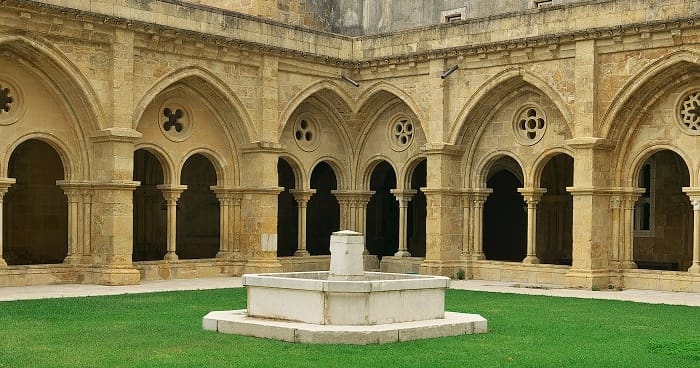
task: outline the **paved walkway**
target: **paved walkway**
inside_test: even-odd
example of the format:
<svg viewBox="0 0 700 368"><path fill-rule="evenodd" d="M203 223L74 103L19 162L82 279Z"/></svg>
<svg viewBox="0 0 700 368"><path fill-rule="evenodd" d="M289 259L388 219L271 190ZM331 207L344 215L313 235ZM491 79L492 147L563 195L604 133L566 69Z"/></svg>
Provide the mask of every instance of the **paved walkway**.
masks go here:
<svg viewBox="0 0 700 368"><path fill-rule="evenodd" d="M213 278L187 279L160 281L146 281L139 285L131 286L109 286L73 284L18 287L8 287L0 288L0 301L69 297L77 297L103 295L111 295L181 290L196 290L241 287L241 279L237 277L217 277ZM700 306L700 293L687 293L630 289L621 291L595 291L563 288L559 286L547 285L533 285L510 282L475 280L453 280L451 284L452 288L458 289L493 292L580 298L618 300L657 304L665 304L695 306Z"/></svg>

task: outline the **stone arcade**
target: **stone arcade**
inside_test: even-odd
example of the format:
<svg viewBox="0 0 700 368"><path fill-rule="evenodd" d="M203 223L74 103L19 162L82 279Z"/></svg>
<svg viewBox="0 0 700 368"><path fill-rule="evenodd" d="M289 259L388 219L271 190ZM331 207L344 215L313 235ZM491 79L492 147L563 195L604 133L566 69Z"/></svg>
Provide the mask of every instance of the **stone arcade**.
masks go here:
<svg viewBox="0 0 700 368"><path fill-rule="evenodd" d="M161 0L83 1L51 0L0 0L0 286L59 283L135 284L143 280L329 269L329 235L340 228L365 233L365 260L368 270L454 276L463 270L467 278L554 284L576 287L619 287L700 292L700 26L700 0L486 1L425 1L395 8L390 0L198 1Z"/></svg>

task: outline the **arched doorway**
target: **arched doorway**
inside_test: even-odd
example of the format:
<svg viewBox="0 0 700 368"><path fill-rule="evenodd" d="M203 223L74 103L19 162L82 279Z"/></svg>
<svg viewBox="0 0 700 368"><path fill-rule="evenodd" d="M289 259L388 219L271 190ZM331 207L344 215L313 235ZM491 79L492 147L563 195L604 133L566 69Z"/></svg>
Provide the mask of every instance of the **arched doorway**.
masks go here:
<svg viewBox="0 0 700 368"><path fill-rule="evenodd" d="M56 181L64 179L64 167L60 157L53 147L43 141L32 139L19 145L10 156L8 176L16 179L16 183L10 187L4 198L4 221L3 228L4 258L9 265L54 264L63 262L68 253L68 208L67 199L62 189L56 185Z"/></svg>
<svg viewBox="0 0 700 368"><path fill-rule="evenodd" d="M278 178L278 186L285 188L278 196L277 227L278 240L277 244L278 246L277 253L278 257L292 256L297 249L298 245L298 209L297 202L294 197L290 192L290 189L294 189L296 181L294 171L288 162L280 157L277 164Z"/></svg>
<svg viewBox="0 0 700 368"><path fill-rule="evenodd" d="M177 203L177 254L180 259L194 259L215 258L220 246L219 234L220 218L219 202L215 194L209 187L217 185L217 174L214 166L208 158L200 154L195 154L188 159L183 166L181 174L181 184L186 185L187 189L182 193Z"/></svg>
<svg viewBox="0 0 700 368"><path fill-rule="evenodd" d="M389 191L396 188L397 181L395 173L392 166L387 161L381 161L373 170L370 179L370 190L375 191L367 205L366 242L367 248L370 254L380 256L392 256L398 251L399 206L395 196Z"/></svg>
<svg viewBox="0 0 700 368"><path fill-rule="evenodd" d="M340 223L339 219L340 213L339 205L337 200L331 191L337 189L337 181L336 176L331 166L324 162L321 162L313 169L310 180L310 185L312 189L316 189L316 193L311 197L308 203L307 214L307 249L311 255L325 255L330 254L329 246L331 233L339 230Z"/></svg>
<svg viewBox="0 0 700 368"><path fill-rule="evenodd" d="M408 206L408 224L407 228L408 234L408 251L414 257L425 257L426 251L426 226L427 204L425 195L420 188L426 187L427 183L427 160L422 160L415 168L411 176L411 189L417 191Z"/></svg>
<svg viewBox="0 0 700 368"><path fill-rule="evenodd" d="M682 187L689 186L690 181L688 169L683 159L677 153L667 150L662 150L652 155L642 165L637 182L639 187L646 190L635 203L633 256L638 268L647 269L670 270L685 270L690 267L692 260L692 241L693 231L692 227L693 215L689 200L686 194L682 192Z"/></svg>
<svg viewBox="0 0 700 368"><path fill-rule="evenodd" d="M493 190L486 200L484 208L483 246L486 259L491 260L520 262L525 258L527 247L527 217L526 206L522 196L517 189L523 186L522 179L522 171L518 163L510 157L502 157L496 161L491 168L487 177L487 186Z"/></svg>
<svg viewBox="0 0 700 368"><path fill-rule="evenodd" d="M164 198L157 185L164 184L164 176L161 164L157 158L147 150L139 149L134 152L134 169L133 178L142 184L133 192L133 261L144 261L163 260L167 250L167 210Z"/></svg>
<svg viewBox="0 0 700 368"><path fill-rule="evenodd" d="M573 158L565 154L557 154L548 161L543 170L540 180L540 187L546 189L538 205L537 212L537 240L536 251L541 263L568 265L572 265L572 248L573 198L571 194L566 191L566 187L573 186L573 166L574 162Z"/></svg>

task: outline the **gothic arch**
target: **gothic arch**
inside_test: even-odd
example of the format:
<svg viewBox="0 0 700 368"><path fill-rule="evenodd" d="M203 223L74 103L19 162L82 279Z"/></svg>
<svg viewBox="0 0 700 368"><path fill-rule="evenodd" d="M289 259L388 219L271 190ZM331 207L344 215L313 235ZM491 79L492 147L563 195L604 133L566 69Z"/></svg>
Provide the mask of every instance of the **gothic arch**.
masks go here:
<svg viewBox="0 0 700 368"><path fill-rule="evenodd" d="M627 187L637 187L636 178L638 178L643 165L648 159L656 153L663 151L669 151L675 153L683 160L690 179L690 185L693 186L696 184L694 174L692 171L692 162L688 156L678 147L669 143L650 142L639 152L634 156L629 165L627 165L628 169L622 172L621 183Z"/></svg>
<svg viewBox="0 0 700 368"><path fill-rule="evenodd" d="M170 73L154 84L142 97L136 106L132 128L136 128L145 110L152 101L159 95L170 87L179 83L185 84L204 96L220 119L223 128L236 139L237 144L245 144L251 141L257 134L249 114L243 103L231 89L219 78L209 71L199 66L189 66ZM238 118L241 123L225 124L232 117ZM233 127L232 131L228 130Z"/></svg>
<svg viewBox="0 0 700 368"><path fill-rule="evenodd" d="M318 159L312 164L308 173L305 177L307 178L306 187L310 187L311 175L318 164L324 162L330 166L334 173L337 181L337 190L347 189L347 178L349 177L347 174L347 169L341 162L334 158L329 156L323 156Z"/></svg>
<svg viewBox="0 0 700 368"><path fill-rule="evenodd" d="M289 165L291 167L295 177L295 189L309 189L304 187L309 183L309 179L305 172L301 163L297 158L292 155L286 153L282 153L279 158L285 160Z"/></svg>
<svg viewBox="0 0 700 368"><path fill-rule="evenodd" d="M406 164L400 172L397 172L397 185L403 185L403 189L411 189L411 179L416 168L421 162L428 158L423 154L418 154L408 160Z"/></svg>
<svg viewBox="0 0 700 368"><path fill-rule="evenodd" d="M478 174L473 180L470 187L477 188L485 188L487 185L488 175L495 162L504 157L507 157L515 161L518 165L521 172L519 173L509 169L504 168L520 179L521 183L525 184L525 183L530 182L529 174L526 167L524 166L522 161L518 158L516 154L512 152L503 150L499 150L491 153L482 159L476 166L474 172ZM468 181L469 176L465 176Z"/></svg>
<svg viewBox="0 0 700 368"><path fill-rule="evenodd" d="M373 156L363 164L360 172L362 175L361 190L370 190L370 183L372 175L374 170L380 163L385 162L390 165L395 174L397 178L397 186L400 185L398 179L398 175L399 171L395 163L388 157L382 154L378 154Z"/></svg>
<svg viewBox="0 0 700 368"><path fill-rule="evenodd" d="M429 136L429 132L427 127L423 126L423 122L427 121L426 115L412 97L396 86L386 81L380 81L370 86L359 95L356 106L358 112L367 111L367 106L371 106L373 102L382 97L382 94L388 94L390 98L394 97L399 99L408 107L418 120L426 135Z"/></svg>
<svg viewBox="0 0 700 368"><path fill-rule="evenodd" d="M556 107L563 117L570 133L574 130L571 128L572 114L565 100L558 91L553 88L537 75L521 68L509 68L498 73L481 85L462 108L453 124L448 136L447 143L458 144L465 139L466 131L469 121L483 122L485 116L489 115L491 108L506 96L522 87L529 86L546 96Z"/></svg>
<svg viewBox="0 0 700 368"><path fill-rule="evenodd" d="M295 95L285 106L280 115L278 126L277 138L280 142L280 136L300 105L313 96L320 96L324 92L328 92L328 96L320 99L325 103L336 108L329 109L349 113L353 113L353 107L352 98L339 86L335 83L329 80L321 80L310 85Z"/></svg>

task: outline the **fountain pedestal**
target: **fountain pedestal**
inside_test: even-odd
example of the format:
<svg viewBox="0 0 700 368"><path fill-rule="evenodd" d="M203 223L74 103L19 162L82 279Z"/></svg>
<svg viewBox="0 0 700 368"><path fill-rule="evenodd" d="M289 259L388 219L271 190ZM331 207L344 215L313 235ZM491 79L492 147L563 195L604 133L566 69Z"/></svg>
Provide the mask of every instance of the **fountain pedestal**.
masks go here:
<svg viewBox="0 0 700 368"><path fill-rule="evenodd" d="M444 312L444 290L450 285L447 277L367 272L363 271L362 255L364 244L362 235L351 231L335 232L331 238L331 266L329 272L302 272L243 275L243 284L247 289L247 310L212 312L204 317L203 326L208 330L284 340L294 342L368 344L486 332L488 323L479 315Z"/></svg>

